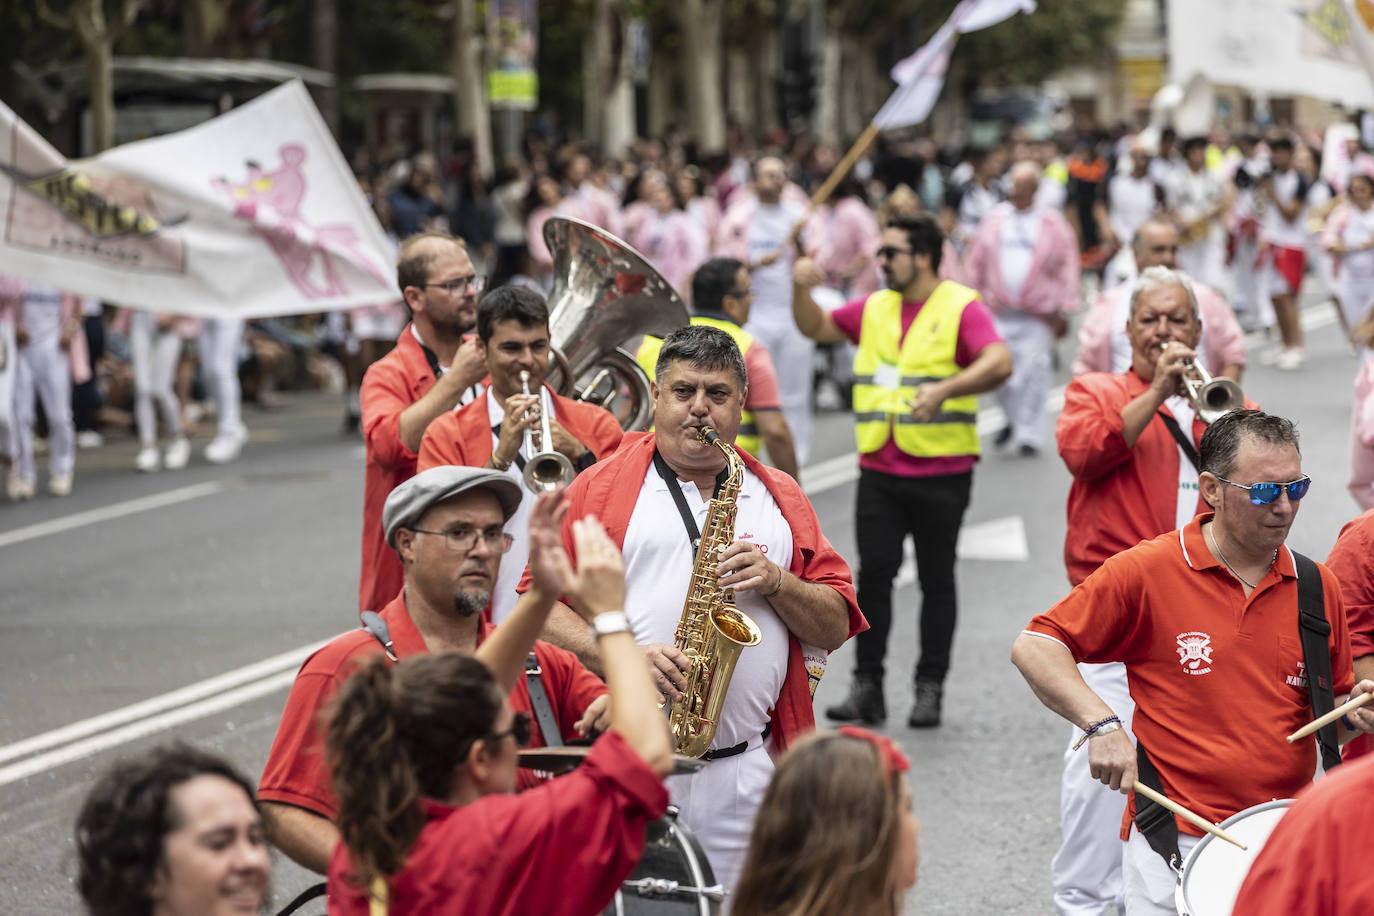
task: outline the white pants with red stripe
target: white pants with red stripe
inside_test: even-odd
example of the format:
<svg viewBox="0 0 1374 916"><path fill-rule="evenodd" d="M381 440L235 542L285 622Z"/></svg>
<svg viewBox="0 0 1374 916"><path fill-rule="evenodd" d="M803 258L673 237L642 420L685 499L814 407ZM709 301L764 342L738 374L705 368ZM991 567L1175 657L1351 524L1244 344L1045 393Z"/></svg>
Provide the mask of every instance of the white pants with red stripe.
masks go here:
<svg viewBox="0 0 1374 916"><path fill-rule="evenodd" d="M1064 757L1064 769L1061 782L1061 845L1052 862L1055 910L1062 916L1100 916L1109 904L1119 901L1122 895L1122 853L1119 833L1127 797L1091 777L1087 744L1074 751L1071 746L1083 735L1080 729L1074 727ZM1100 664L1082 664L1078 666L1086 684L1109 706L1129 734L1134 708L1128 689L1125 665L1118 663Z"/></svg>

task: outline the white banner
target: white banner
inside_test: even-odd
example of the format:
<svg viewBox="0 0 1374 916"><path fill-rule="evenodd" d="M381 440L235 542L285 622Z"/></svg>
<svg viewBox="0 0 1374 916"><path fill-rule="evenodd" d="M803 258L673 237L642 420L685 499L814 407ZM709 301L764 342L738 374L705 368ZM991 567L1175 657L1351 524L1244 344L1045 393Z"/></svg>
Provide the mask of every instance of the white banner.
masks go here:
<svg viewBox="0 0 1374 916"><path fill-rule="evenodd" d="M0 102L0 272L118 304L200 316L258 317L315 312L395 301L399 297L387 240L308 93L299 81L293 81L217 118L181 132L120 146L87 160L68 161Z"/></svg>
<svg viewBox="0 0 1374 916"><path fill-rule="evenodd" d="M935 104L943 87L951 55L959 35L983 29L1001 22L1019 12L1031 13L1036 9L1035 0L963 0L927 43L892 67L890 77L899 85L873 119L873 124L882 129L891 129L914 125L923 122Z"/></svg>
<svg viewBox="0 0 1374 916"><path fill-rule="evenodd" d="M1278 95L1300 95L1338 102L1350 107L1374 107L1374 86L1352 39L1350 19L1341 0L1168 0L1170 80L1183 86L1197 73L1214 83L1234 85L1249 91ZM1357 0L1353 6L1367 6L1367 0Z"/></svg>

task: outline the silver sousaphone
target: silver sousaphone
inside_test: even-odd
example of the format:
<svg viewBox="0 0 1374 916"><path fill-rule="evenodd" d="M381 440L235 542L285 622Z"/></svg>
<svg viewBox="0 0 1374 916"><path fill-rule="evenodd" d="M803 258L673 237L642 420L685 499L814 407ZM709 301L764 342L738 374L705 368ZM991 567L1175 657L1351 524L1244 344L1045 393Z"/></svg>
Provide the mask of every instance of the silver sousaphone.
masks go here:
<svg viewBox="0 0 1374 916"><path fill-rule="evenodd" d="M675 290L643 256L628 244L600 227L573 218L551 217L543 228L545 241L554 258L554 280L549 302L552 363L546 381L558 394L597 404L611 411L625 430L644 430L651 424L653 408L648 377L629 349L645 333L661 337L689 322L688 308Z"/></svg>

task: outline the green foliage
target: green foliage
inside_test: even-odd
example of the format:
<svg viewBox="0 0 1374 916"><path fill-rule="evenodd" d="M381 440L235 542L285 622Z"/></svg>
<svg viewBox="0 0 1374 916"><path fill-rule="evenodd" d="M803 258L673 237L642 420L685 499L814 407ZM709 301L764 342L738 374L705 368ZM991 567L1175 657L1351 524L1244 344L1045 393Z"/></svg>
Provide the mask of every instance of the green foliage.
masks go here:
<svg viewBox="0 0 1374 916"><path fill-rule="evenodd" d="M1093 64L1111 52L1125 11L1123 0L1039 0L1037 10L1030 15L1020 14L994 27L961 36L954 54L954 61L966 75L964 87L1035 85L1070 67ZM932 8L931 30L936 29L946 13L937 16ZM938 5L952 11L956 3L940 0Z"/></svg>

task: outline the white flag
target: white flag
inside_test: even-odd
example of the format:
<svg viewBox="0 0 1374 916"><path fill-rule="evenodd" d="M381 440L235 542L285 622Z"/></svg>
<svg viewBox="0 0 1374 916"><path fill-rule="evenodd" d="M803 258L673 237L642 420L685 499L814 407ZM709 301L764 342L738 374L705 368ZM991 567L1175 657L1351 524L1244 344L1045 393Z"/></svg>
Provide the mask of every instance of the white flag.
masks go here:
<svg viewBox="0 0 1374 916"><path fill-rule="evenodd" d="M88 160L68 161L0 102L0 273L121 304L189 315L258 317L322 311L394 301L399 297L387 239L302 83L295 80L217 118L178 133L119 146Z"/></svg>
<svg viewBox="0 0 1374 916"><path fill-rule="evenodd" d="M899 128L921 123L929 114L942 90L950 59L959 34L975 31L1001 22L1018 12L1032 13L1035 9L1035 0L962 0L947 20L929 41L913 54L899 62L891 69L890 76L899 85L872 121L880 129Z"/></svg>

